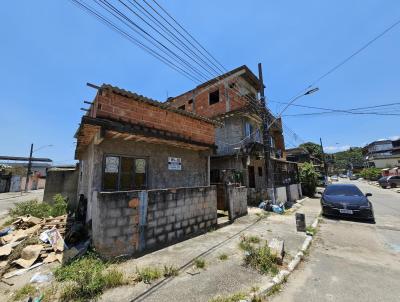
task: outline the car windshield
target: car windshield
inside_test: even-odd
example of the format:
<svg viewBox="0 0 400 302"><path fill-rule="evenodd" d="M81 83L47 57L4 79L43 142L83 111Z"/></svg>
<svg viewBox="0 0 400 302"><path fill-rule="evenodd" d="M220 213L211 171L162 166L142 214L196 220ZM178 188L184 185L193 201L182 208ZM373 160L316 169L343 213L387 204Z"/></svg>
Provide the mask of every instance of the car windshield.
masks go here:
<svg viewBox="0 0 400 302"><path fill-rule="evenodd" d="M363 193L355 186L347 186L337 185L339 186L334 185L332 186L328 186L326 190L325 191L325 195L333 195L352 196L363 196Z"/></svg>

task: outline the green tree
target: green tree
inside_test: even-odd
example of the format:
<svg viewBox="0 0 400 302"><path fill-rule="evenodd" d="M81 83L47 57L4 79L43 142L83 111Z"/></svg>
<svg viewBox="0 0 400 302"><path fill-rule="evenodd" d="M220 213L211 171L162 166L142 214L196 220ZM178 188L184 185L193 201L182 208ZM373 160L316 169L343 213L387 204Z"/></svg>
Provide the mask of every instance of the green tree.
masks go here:
<svg viewBox="0 0 400 302"><path fill-rule="evenodd" d="M305 142L307 143L300 144L299 147L304 149L308 151L310 154L311 155L320 160L322 160L322 149L320 145L312 142Z"/></svg>
<svg viewBox="0 0 400 302"><path fill-rule="evenodd" d="M377 180L382 174L382 173L381 169L373 167L369 168L364 168L360 173L361 177L368 180Z"/></svg>
<svg viewBox="0 0 400 302"><path fill-rule="evenodd" d="M363 165L364 158L362 152L362 148L358 147L351 147L347 150L343 151L334 153L333 155L334 161L334 166L335 170L339 171L346 170L351 168L351 166L356 167L362 167Z"/></svg>
<svg viewBox="0 0 400 302"><path fill-rule="evenodd" d="M304 163L299 166L300 170L300 180L302 188L303 194L307 196L311 196L311 198L315 194L318 181L318 174L315 170L314 165L311 163Z"/></svg>

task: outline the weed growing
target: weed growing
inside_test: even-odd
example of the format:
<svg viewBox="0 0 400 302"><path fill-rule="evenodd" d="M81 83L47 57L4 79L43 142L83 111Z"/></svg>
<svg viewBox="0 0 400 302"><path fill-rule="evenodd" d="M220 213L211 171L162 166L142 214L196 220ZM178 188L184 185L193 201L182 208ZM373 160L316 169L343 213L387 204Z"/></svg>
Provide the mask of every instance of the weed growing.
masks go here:
<svg viewBox="0 0 400 302"><path fill-rule="evenodd" d="M221 253L218 257L218 259L223 261L228 259L228 255L224 253L222 255Z"/></svg>
<svg viewBox="0 0 400 302"><path fill-rule="evenodd" d="M36 200L32 200L19 203L14 205L16 206L9 210L9 215L14 219L19 216L30 215L40 218L51 217L49 216L55 217L63 215L67 213L67 203L64 197L60 194L56 194L53 199L54 199L54 204L52 205L43 202L39 202Z"/></svg>
<svg viewBox="0 0 400 302"><path fill-rule="evenodd" d="M200 258L199 258L195 260L195 265L197 268L204 269L206 264L204 259Z"/></svg>
<svg viewBox="0 0 400 302"><path fill-rule="evenodd" d="M254 244L249 237L242 236L240 242L239 247L244 250L244 265L251 267L256 270L263 274L269 274L276 275L278 272L277 259L275 255L271 253L271 251L266 241L263 245L258 244Z"/></svg>
<svg viewBox="0 0 400 302"><path fill-rule="evenodd" d="M12 298L12 301L18 301L27 298L27 297L35 295L36 291L35 287L30 284L26 284L26 285L16 291Z"/></svg>
<svg viewBox="0 0 400 302"><path fill-rule="evenodd" d="M139 277L138 281L142 281L145 283L149 284L153 281L160 278L162 275L161 271L158 268L154 267L146 267L136 271Z"/></svg>
<svg viewBox="0 0 400 302"><path fill-rule="evenodd" d="M317 229L311 226L307 226L306 229L306 233L312 235L310 236L314 236L317 232Z"/></svg>
<svg viewBox="0 0 400 302"><path fill-rule="evenodd" d="M235 293L235 294L228 296L225 297L219 296L208 301L211 302L238 302L242 300L246 299L246 294L242 293Z"/></svg>
<svg viewBox="0 0 400 302"><path fill-rule="evenodd" d="M163 276L165 277L169 277L178 276L179 272L179 269L171 265L172 266L168 266L164 265L164 269Z"/></svg>
<svg viewBox="0 0 400 302"><path fill-rule="evenodd" d="M79 301L86 301L98 297L105 289L115 287L126 284L123 274L115 269L106 270L108 264L104 262L93 253L90 253L85 256L73 261L69 264L57 268L55 272L55 277L57 281L64 282L61 292L61 300L66 301L72 300Z"/></svg>
<svg viewBox="0 0 400 302"><path fill-rule="evenodd" d="M281 284L274 284L269 291L268 290L267 296L272 296L276 294L281 291Z"/></svg>

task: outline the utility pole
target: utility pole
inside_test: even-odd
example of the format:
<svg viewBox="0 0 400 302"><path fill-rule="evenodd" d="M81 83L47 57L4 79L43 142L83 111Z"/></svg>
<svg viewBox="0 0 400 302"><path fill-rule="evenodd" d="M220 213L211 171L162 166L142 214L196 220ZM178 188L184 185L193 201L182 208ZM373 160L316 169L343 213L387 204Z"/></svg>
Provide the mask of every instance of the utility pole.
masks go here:
<svg viewBox="0 0 400 302"><path fill-rule="evenodd" d="M31 144L30 153L28 164L26 179L25 186L25 192L29 191L28 190L28 186L29 178L31 172L32 160L33 148L33 144Z"/></svg>
<svg viewBox="0 0 400 302"><path fill-rule="evenodd" d="M326 159L324 151L322 142L322 138L320 138L320 144L322 152L323 161L324 167L324 169L326 180L328 176L328 169L326 161Z"/></svg>
<svg viewBox="0 0 400 302"><path fill-rule="evenodd" d="M274 185L274 172L273 161L271 158L271 150L272 148L271 143L271 139L269 123L269 116L266 107L266 103L264 91L263 77L262 72L262 66L260 62L258 65L259 78L260 100L262 107L260 111L261 116L263 125L263 130L262 134L263 140L263 149L265 164L266 176L267 174L266 180L267 190L268 194L271 198L273 204L276 204Z"/></svg>

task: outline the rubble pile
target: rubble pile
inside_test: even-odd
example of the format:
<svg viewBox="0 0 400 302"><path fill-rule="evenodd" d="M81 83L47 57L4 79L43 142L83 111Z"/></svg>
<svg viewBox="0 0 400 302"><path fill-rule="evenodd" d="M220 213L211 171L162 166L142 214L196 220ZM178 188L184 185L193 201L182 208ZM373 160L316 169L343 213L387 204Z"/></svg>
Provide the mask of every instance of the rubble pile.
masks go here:
<svg viewBox="0 0 400 302"><path fill-rule="evenodd" d="M68 248L64 240L65 236L68 235L68 231L74 223L73 219L66 215L41 219L30 215L19 217L9 226L0 231L0 277L7 279L13 276L22 274L29 270L46 263L51 263L57 261L60 263L64 263L83 252L75 247Z"/></svg>

